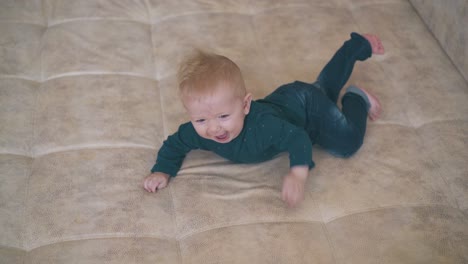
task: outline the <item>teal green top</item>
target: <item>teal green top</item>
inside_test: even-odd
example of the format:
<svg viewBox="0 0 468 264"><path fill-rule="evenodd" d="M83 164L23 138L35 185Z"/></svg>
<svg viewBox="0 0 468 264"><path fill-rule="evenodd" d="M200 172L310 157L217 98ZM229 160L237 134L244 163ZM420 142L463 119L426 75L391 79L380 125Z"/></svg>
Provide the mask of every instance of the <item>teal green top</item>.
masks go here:
<svg viewBox="0 0 468 264"><path fill-rule="evenodd" d="M158 153L156 163L150 172L162 172L174 177L178 172L187 153L192 150L198 149L211 151L235 163L257 163L272 159L276 155L283 152L289 152L290 167L300 165L308 165L311 169L315 165L312 159L312 143L306 131L301 127L295 125L300 125L298 120L304 117L298 117L290 111L284 110L264 100L252 101L249 114L245 118L243 128L239 136L227 143L219 143L199 136L190 122L182 124L179 128L177 132L167 138Z"/></svg>

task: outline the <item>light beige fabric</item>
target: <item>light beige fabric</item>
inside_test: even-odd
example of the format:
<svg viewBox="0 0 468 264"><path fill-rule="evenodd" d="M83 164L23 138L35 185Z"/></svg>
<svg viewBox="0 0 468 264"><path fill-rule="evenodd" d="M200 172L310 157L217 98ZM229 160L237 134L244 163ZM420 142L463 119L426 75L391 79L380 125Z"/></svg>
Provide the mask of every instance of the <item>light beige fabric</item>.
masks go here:
<svg viewBox="0 0 468 264"><path fill-rule="evenodd" d="M118 1L0 0L0 263L360 263L468 263L468 85L408 0L294 0L188 1L134 0ZM386 54L357 64L350 83L369 89L380 97L385 112L377 122L370 122L362 149L349 159L338 159L315 146L313 155L317 166L310 172L304 201L298 208L289 208L280 200L282 177L288 172L288 158L285 153L265 163L250 165L233 164L209 152L195 151L189 154L179 174L167 188L156 194L146 193L140 184L153 164L159 145L186 119L182 105L178 100L175 75L179 61L195 47L225 54L240 65L248 88L258 100L281 84L297 80L313 82L321 69L352 31L377 33L384 43Z"/></svg>
<svg viewBox="0 0 468 264"><path fill-rule="evenodd" d="M411 2L419 14L453 62L465 78L468 81L468 27L466 26L468 23L468 0L450 0L448 5L446 2L437 0L411 0Z"/></svg>

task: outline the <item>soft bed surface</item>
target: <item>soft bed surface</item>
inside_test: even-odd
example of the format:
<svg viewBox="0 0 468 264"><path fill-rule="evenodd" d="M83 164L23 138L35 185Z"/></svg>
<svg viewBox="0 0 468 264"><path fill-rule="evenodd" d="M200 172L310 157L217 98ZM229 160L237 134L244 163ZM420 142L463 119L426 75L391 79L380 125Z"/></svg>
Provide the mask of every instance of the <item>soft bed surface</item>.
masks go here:
<svg viewBox="0 0 468 264"><path fill-rule="evenodd" d="M0 263L369 263L468 263L468 85L408 0L397 0L191 1L125 0L74 1L31 0L0 2ZM315 146L313 155L317 166L310 172L304 202L296 208L288 208L281 200L281 180L288 170L288 156L282 155L265 163L249 165L232 164L211 153L196 151L189 154L179 174L167 188L156 194L145 193L141 183L151 167L162 141L187 120L177 96L176 71L182 56L194 46L228 56L241 66L248 88L258 100L282 84L296 80L313 82L323 66L352 31L380 35L387 53L357 64L350 83L366 88L380 97L384 110L381 120L369 123L363 148L349 159L338 159Z"/></svg>

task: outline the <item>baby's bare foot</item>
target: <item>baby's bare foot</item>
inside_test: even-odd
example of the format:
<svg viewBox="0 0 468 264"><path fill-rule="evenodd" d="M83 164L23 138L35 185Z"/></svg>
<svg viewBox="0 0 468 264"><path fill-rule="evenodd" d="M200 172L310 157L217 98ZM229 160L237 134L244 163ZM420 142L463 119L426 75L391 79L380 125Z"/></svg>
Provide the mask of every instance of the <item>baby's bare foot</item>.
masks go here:
<svg viewBox="0 0 468 264"><path fill-rule="evenodd" d="M360 88L367 96L370 104L370 109L369 107L368 115L371 121L375 121L376 120L380 117L382 110L381 104L378 98L373 94L369 92L364 89Z"/></svg>
<svg viewBox="0 0 468 264"><path fill-rule="evenodd" d="M380 39L380 38L375 35L371 34L363 34L363 38L364 36L369 42L372 48L372 53L374 54L381 55L385 53L385 51L382 43Z"/></svg>

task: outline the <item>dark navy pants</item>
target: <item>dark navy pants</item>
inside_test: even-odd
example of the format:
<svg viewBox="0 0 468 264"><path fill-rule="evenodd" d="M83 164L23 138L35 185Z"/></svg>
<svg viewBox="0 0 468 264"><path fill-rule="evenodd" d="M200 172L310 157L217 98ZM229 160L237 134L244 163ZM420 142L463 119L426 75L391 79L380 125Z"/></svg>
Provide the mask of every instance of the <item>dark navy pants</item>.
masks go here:
<svg viewBox="0 0 468 264"><path fill-rule="evenodd" d="M301 108L288 107L284 111L295 112L300 116L300 110L305 112L304 120L295 123L304 127L308 133L313 143L316 143L334 155L342 157L348 157L355 153L362 145L367 125L368 105L367 100L357 93L347 92L342 99L342 111L337 106L337 101L340 91L349 79L356 61L363 61L372 56L372 50L369 42L363 36L353 32L350 37L334 55L320 73L315 83L311 84L297 81L293 83L281 86L264 100L280 105L286 101Z"/></svg>

